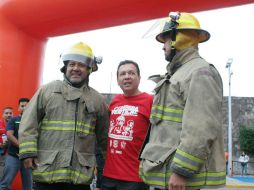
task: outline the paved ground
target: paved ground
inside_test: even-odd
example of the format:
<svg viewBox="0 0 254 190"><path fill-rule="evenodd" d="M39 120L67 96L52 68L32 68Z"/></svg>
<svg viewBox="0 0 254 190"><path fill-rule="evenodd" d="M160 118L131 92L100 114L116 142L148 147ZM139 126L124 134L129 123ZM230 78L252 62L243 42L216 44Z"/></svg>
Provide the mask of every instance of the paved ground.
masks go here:
<svg viewBox="0 0 254 190"><path fill-rule="evenodd" d="M238 190L240 189L245 190L249 190L254 189L254 176L234 176L230 177L227 177L227 184L225 188L221 188L220 190Z"/></svg>
<svg viewBox="0 0 254 190"><path fill-rule="evenodd" d="M227 177L226 186L225 188L221 188L217 189L217 190L254 190L254 176L234 176L232 177ZM216 189L201 189L204 190L216 190ZM151 187L150 190L152 190Z"/></svg>
<svg viewBox="0 0 254 190"><path fill-rule="evenodd" d="M250 189L254 189L254 176L234 176L230 177L227 177L227 187L230 188L237 188L237 189L241 188Z"/></svg>

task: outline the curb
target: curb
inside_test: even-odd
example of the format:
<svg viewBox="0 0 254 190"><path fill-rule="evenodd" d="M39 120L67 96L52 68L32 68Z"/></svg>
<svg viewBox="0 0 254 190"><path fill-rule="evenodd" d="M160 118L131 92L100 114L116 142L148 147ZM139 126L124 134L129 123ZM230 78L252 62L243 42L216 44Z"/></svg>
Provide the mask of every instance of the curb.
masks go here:
<svg viewBox="0 0 254 190"><path fill-rule="evenodd" d="M254 188L254 185L233 185L229 184L225 186L228 188Z"/></svg>
<svg viewBox="0 0 254 190"><path fill-rule="evenodd" d="M249 178L242 177L240 178L236 176L235 177L231 177L227 176L226 181L226 187L229 188L237 188L235 189L239 188L254 189L254 179L253 177Z"/></svg>

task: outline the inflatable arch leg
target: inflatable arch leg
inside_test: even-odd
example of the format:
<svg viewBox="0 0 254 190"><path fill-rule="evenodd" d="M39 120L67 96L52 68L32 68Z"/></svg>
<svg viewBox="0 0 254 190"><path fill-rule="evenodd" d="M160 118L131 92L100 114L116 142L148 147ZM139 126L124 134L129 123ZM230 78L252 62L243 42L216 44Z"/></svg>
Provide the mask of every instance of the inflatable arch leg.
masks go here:
<svg viewBox="0 0 254 190"><path fill-rule="evenodd" d="M26 97L31 98L35 91L38 87L40 82L40 74L42 63L42 55L46 41L47 40L38 39L28 35L29 34L24 33L12 24L6 20L0 13L0 27L1 25L0 34L0 74L1 78L0 83L1 96L0 101L0 109L6 106L10 106L14 108L15 114L19 114L17 112L18 99L21 97Z"/></svg>
<svg viewBox="0 0 254 190"><path fill-rule="evenodd" d="M24 33L20 30L10 23L0 14L0 27L1 25L0 34L0 74L1 78L0 83L1 96L0 101L0 107L1 111L5 106L10 106L14 108L15 116L17 113L18 99L22 97L26 97L31 98L35 91L38 87L40 82L40 75L42 59L42 55L46 41L47 40L37 39ZM22 190L22 185L20 176L19 172L12 185L12 190Z"/></svg>

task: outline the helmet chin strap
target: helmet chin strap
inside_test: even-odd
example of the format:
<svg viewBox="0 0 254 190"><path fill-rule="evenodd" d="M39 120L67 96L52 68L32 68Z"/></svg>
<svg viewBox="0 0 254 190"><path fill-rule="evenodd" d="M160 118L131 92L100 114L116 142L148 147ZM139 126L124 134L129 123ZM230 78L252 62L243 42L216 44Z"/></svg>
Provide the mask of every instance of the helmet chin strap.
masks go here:
<svg viewBox="0 0 254 190"><path fill-rule="evenodd" d="M169 60L167 61L171 62L173 58L176 54L176 49L174 45L175 45L176 37L176 28L174 28L176 27L172 28L171 37L172 41L171 42L171 50L169 58Z"/></svg>
<svg viewBox="0 0 254 190"><path fill-rule="evenodd" d="M178 24L177 20L179 19L181 15L180 16L180 12L171 12L169 15L169 16L171 19L172 24L171 28L172 26L171 38L172 42L171 40L171 52L169 58L169 60L167 61L171 62L176 53L176 49L174 45L175 45L176 39L176 29Z"/></svg>

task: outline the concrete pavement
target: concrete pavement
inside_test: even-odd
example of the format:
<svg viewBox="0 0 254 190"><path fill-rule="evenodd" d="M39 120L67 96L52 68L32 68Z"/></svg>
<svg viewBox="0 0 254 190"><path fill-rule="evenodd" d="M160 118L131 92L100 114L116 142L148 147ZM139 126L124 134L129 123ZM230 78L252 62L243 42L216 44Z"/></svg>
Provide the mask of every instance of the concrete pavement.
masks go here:
<svg viewBox="0 0 254 190"><path fill-rule="evenodd" d="M226 187L229 188L237 188L237 189L241 188L254 189L254 176L233 176L231 177L227 176Z"/></svg>

